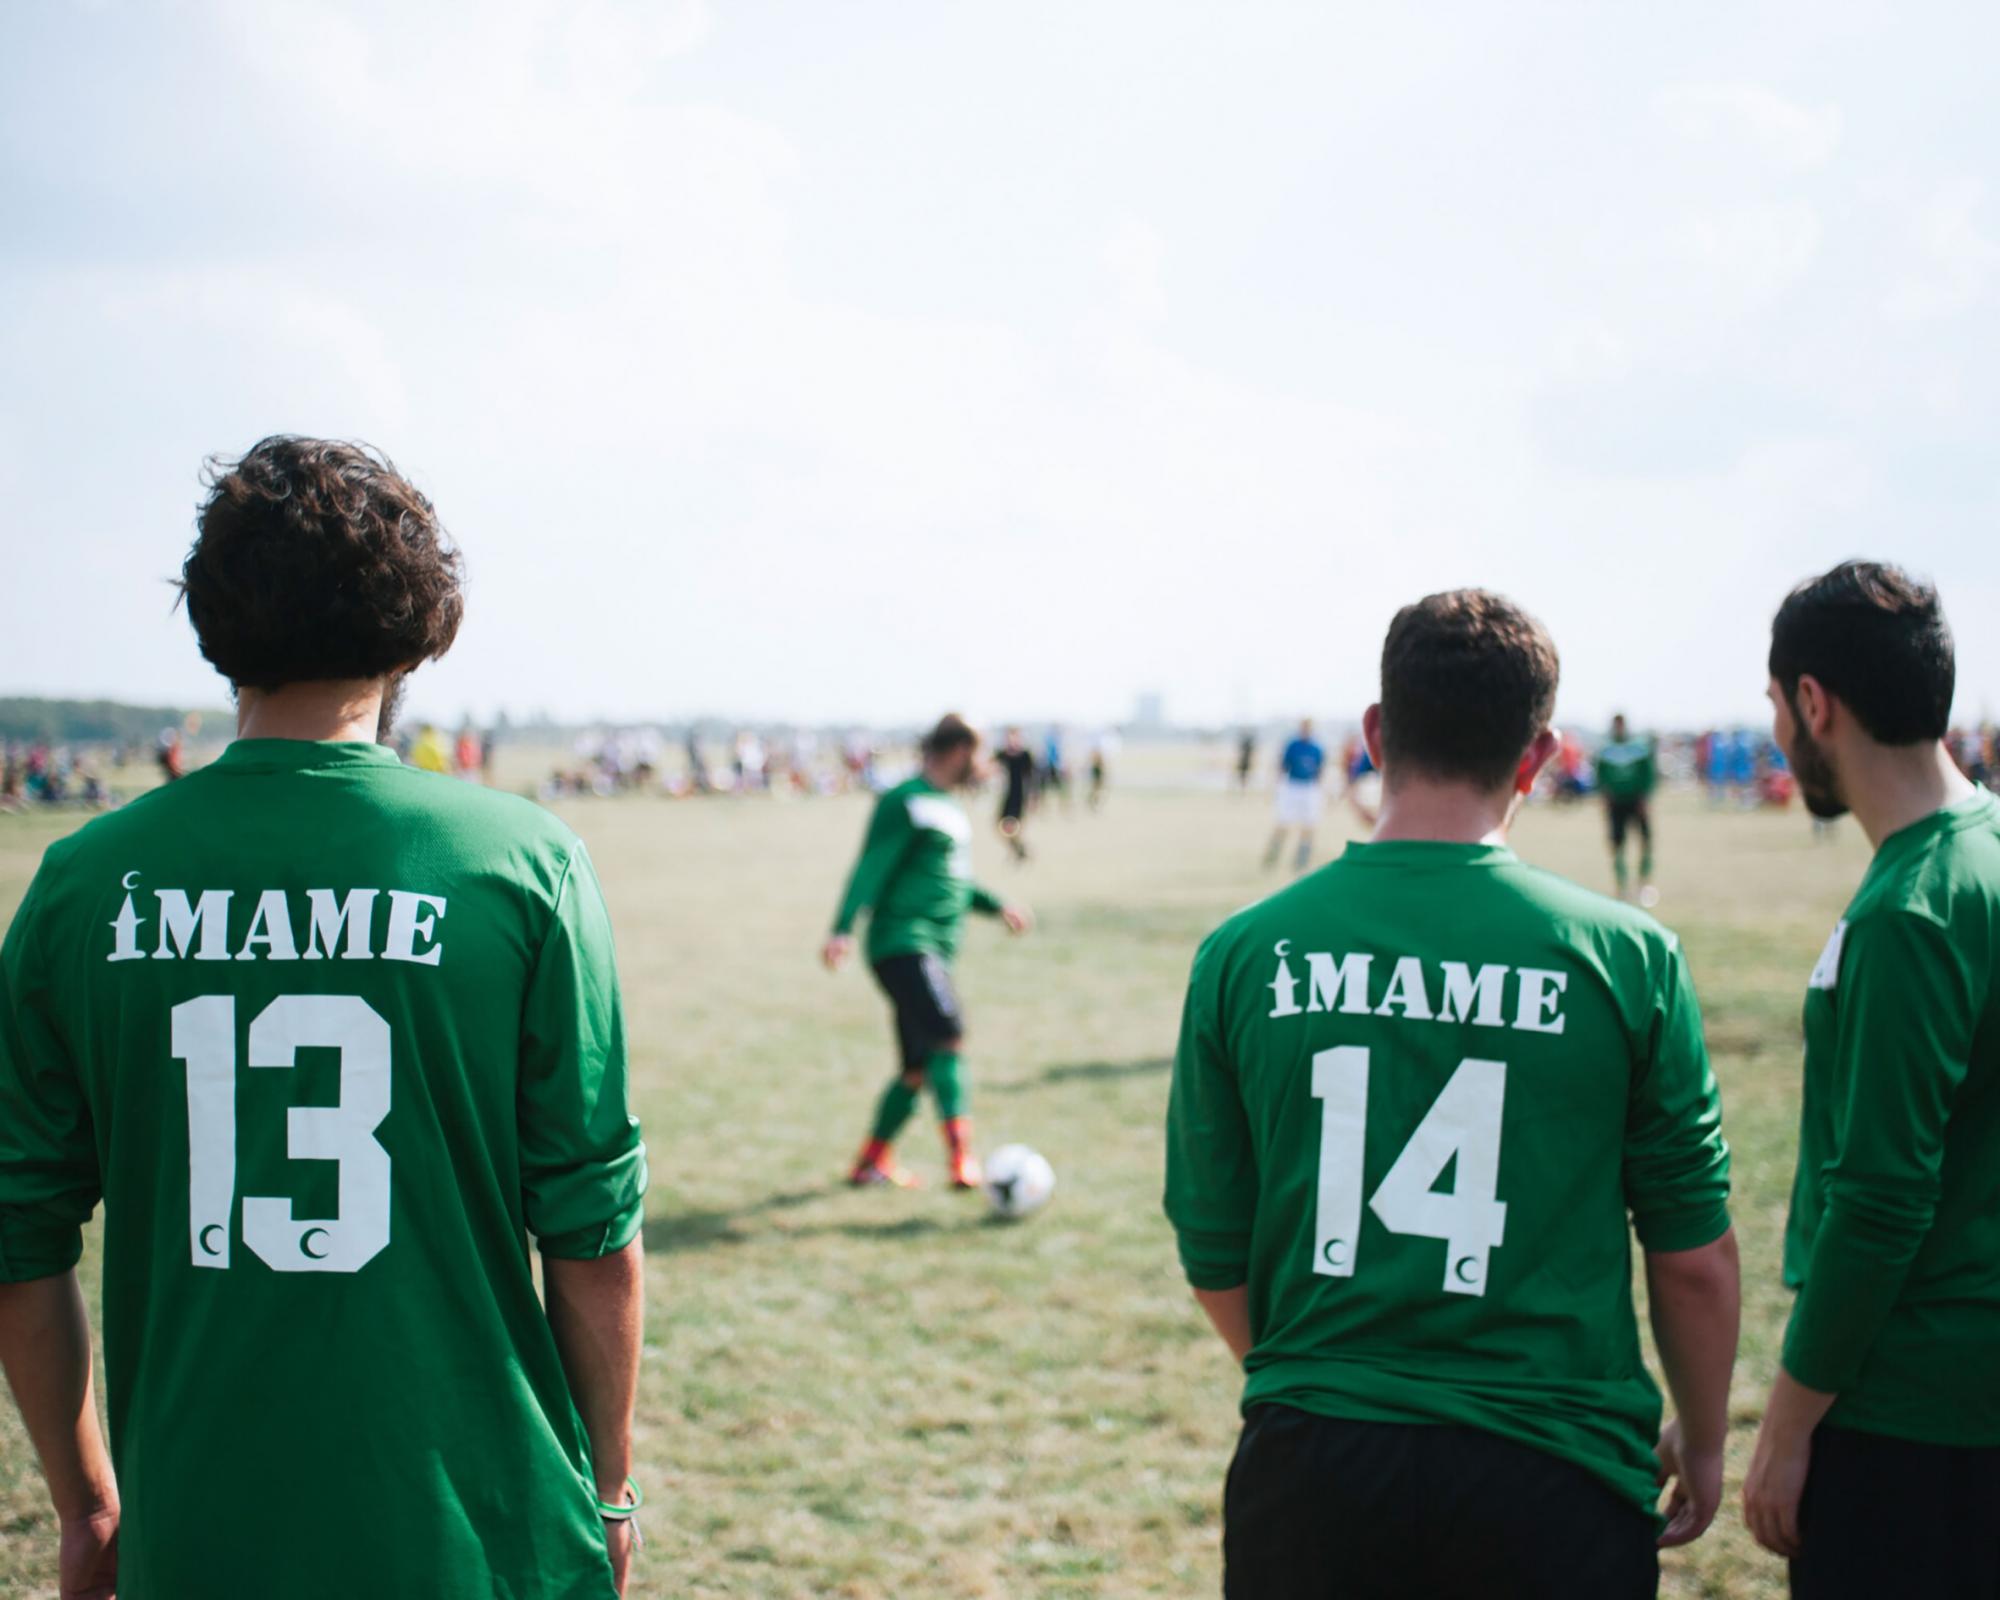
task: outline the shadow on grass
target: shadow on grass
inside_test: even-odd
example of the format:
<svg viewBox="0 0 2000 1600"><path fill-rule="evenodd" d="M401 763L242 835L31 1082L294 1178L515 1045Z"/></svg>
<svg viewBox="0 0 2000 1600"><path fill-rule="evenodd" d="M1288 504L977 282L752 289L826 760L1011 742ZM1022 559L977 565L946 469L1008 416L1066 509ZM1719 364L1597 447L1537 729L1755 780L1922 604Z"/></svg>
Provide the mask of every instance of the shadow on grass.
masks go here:
<svg viewBox="0 0 2000 1600"><path fill-rule="evenodd" d="M643 1234L647 1254L669 1254L743 1242L748 1238L738 1225L752 1218L805 1205L839 1191L839 1185L830 1184L776 1193L738 1207L700 1211L683 1211L646 1219Z"/></svg>
<svg viewBox="0 0 2000 1600"><path fill-rule="evenodd" d="M1121 1062L1099 1061L1051 1065L1036 1077L981 1085L982 1093L1017 1093L1031 1089L1076 1082L1102 1082L1163 1073L1171 1070L1172 1060L1166 1057L1152 1057Z"/></svg>
<svg viewBox="0 0 2000 1600"><path fill-rule="evenodd" d="M838 1195L857 1193L842 1182L777 1193L735 1208L685 1212L647 1219L643 1235L647 1254L669 1254L699 1251L754 1242L758 1236L742 1227L748 1221ZM983 1208L942 1219L929 1213L882 1220L853 1219L778 1230L770 1236L788 1241L829 1236L868 1240L890 1240L964 1231L976 1227L1012 1225Z"/></svg>

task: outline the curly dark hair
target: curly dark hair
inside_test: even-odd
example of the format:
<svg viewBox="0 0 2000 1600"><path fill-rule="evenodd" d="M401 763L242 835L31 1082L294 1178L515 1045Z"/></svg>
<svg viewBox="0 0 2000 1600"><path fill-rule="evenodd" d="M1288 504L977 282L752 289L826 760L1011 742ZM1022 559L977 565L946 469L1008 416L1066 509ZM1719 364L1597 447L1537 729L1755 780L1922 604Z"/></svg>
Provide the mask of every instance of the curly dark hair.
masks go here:
<svg viewBox="0 0 2000 1600"><path fill-rule="evenodd" d="M387 676L443 655L455 638L463 613L461 557L442 527L434 507L379 451L357 443L281 435L264 438L234 462L211 457L203 475L208 492L178 584L204 657L236 686L271 690L292 683Z"/></svg>

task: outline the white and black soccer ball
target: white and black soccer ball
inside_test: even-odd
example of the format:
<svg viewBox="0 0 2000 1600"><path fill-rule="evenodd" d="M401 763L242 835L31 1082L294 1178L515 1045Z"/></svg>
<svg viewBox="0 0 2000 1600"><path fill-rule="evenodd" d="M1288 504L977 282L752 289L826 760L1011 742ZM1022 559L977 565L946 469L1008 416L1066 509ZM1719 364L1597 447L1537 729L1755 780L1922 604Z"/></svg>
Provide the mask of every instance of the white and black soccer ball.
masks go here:
<svg viewBox="0 0 2000 1600"><path fill-rule="evenodd" d="M983 1188L993 1212L998 1217L1011 1220L1026 1217L1047 1203L1055 1187L1055 1175L1048 1161L1026 1145L1010 1144L995 1150L985 1161Z"/></svg>

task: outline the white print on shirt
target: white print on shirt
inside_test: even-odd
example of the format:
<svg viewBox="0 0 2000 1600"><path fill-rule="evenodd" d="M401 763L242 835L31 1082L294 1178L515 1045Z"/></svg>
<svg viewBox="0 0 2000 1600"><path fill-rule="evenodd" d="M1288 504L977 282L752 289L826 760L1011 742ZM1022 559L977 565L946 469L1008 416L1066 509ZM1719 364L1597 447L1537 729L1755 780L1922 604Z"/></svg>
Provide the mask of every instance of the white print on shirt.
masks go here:
<svg viewBox="0 0 2000 1600"><path fill-rule="evenodd" d="M1841 956L1848 923L1843 919L1837 923L1808 980L1809 989L1831 991L1836 987Z"/></svg>

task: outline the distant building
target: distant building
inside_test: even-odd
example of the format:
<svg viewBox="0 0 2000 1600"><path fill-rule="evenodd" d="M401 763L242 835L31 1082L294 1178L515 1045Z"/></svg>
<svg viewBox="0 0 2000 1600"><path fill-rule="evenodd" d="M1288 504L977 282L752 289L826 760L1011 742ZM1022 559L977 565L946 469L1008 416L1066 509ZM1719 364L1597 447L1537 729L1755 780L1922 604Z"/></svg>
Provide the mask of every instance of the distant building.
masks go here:
<svg viewBox="0 0 2000 1600"><path fill-rule="evenodd" d="M1163 730L1166 725L1164 699L1161 693L1154 691L1137 695L1131 727L1134 732L1147 732Z"/></svg>

